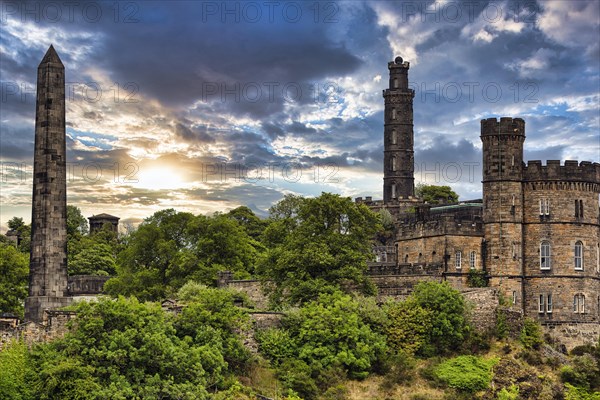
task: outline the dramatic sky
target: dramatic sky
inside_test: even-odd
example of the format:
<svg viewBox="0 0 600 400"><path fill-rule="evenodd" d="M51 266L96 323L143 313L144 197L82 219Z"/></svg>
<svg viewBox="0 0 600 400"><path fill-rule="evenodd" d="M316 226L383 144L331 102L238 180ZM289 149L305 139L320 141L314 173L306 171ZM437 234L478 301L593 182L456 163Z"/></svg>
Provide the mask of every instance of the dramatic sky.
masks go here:
<svg viewBox="0 0 600 400"><path fill-rule="evenodd" d="M416 171L414 181L451 185L463 200L481 197L481 164L480 119L508 115L526 119L525 159L529 160L568 159L600 161L599 72L600 3L596 0L542 1L290 1L218 1L26 2L0 1L1 164L0 229L5 230L7 220L16 215L30 221L34 137L36 68L50 44L54 45L66 68L67 114L68 202L81 208L85 216L105 212L134 223L160 209L171 208L205 214L245 205L262 214L286 193L314 196L326 191L352 196L382 197L383 91L387 84L387 63L399 55L411 64L409 79L414 90Z"/></svg>

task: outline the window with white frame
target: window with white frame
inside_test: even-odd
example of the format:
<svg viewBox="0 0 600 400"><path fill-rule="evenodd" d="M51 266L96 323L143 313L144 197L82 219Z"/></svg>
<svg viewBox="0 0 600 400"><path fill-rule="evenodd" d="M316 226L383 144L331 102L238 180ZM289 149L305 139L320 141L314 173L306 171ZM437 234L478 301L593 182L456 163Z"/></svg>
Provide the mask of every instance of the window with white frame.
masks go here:
<svg viewBox="0 0 600 400"><path fill-rule="evenodd" d="M544 295L542 294L540 294L538 300L538 312L540 313L544 313L545 306L544 303Z"/></svg>
<svg viewBox="0 0 600 400"><path fill-rule="evenodd" d="M546 300L546 312L548 313L552 313L552 294L547 294Z"/></svg>
<svg viewBox="0 0 600 400"><path fill-rule="evenodd" d="M576 294L573 299L573 312L576 313L581 313L581 314L585 313L585 296L582 294Z"/></svg>
<svg viewBox="0 0 600 400"><path fill-rule="evenodd" d="M462 265L462 252L460 251L456 251L455 254L455 268L457 269L461 269Z"/></svg>
<svg viewBox="0 0 600 400"><path fill-rule="evenodd" d="M517 293L518 292L514 291L512 293L512 304L515 305L517 301Z"/></svg>
<svg viewBox="0 0 600 400"><path fill-rule="evenodd" d="M583 244L580 240L575 243L574 250L574 266L576 270L583 270Z"/></svg>
<svg viewBox="0 0 600 400"><path fill-rule="evenodd" d="M550 270L551 268L551 249L550 242L546 241L542 241L540 245L540 269L545 270Z"/></svg>
<svg viewBox="0 0 600 400"><path fill-rule="evenodd" d="M476 267L476 253L475 251L471 251L469 257L470 269L475 269Z"/></svg>

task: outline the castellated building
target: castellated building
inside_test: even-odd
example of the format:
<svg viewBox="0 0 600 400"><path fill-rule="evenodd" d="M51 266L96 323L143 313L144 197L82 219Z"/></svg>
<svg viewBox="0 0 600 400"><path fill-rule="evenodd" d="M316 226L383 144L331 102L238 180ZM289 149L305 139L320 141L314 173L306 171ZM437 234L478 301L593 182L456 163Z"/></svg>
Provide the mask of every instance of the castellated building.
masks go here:
<svg viewBox="0 0 600 400"><path fill-rule="evenodd" d="M355 199L375 210L387 209L395 220L394 238L375 248L377 262L371 264L371 271L380 271L379 275L405 276L407 280L437 276L463 291L469 284L470 270L486 278L490 287L496 289L503 304L539 321L549 333L566 342L580 343L597 342L600 332L600 163L548 160L544 166L541 161L523 162L523 148L525 140L525 121L520 118L490 118L481 121L481 138L483 146L483 199L453 204L430 206L414 196L413 119L412 100L415 94L408 86L409 63L399 57L388 65L390 75L389 88L382 92L385 100L383 201L374 201L369 197Z"/></svg>

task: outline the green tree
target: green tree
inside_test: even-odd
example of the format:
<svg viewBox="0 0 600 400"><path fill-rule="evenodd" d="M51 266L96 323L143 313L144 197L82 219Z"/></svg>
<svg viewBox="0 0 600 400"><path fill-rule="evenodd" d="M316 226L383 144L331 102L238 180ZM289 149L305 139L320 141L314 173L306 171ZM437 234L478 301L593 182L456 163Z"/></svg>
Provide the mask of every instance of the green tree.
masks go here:
<svg viewBox="0 0 600 400"><path fill-rule="evenodd" d="M450 203L454 203L458 201L458 194L453 191L449 186L445 186L429 185L420 183L415 187L415 192L416 196L422 198L422 200L430 204Z"/></svg>
<svg viewBox="0 0 600 400"><path fill-rule="evenodd" d="M404 352L408 354L413 355L419 351L427 343L433 324L433 312L421 306L413 299L401 302L392 301L385 304L384 309L387 315L387 319L384 330L387 338L388 343L396 352Z"/></svg>
<svg viewBox="0 0 600 400"><path fill-rule="evenodd" d="M340 292L331 294L323 294L317 300L308 303L296 312L289 315L284 322L284 332L278 333L271 331L266 335L262 336L261 349L272 359L279 363L283 362L281 355L287 358L291 352L294 358L302 361L311 367L313 378L330 367L340 366L353 378L365 378L373 368L375 363L386 351L385 338L372 330L370 326L360 317L360 306L358 302ZM282 342L289 339L288 350L282 349Z"/></svg>
<svg viewBox="0 0 600 400"><path fill-rule="evenodd" d="M415 286L414 291L409 298L422 308L429 311L432 315L431 328L428 334L428 341L438 353L446 352L457 349L466 337L470 330L466 317L466 306L465 301L460 292L454 289L446 282L441 283L433 282L421 282Z"/></svg>
<svg viewBox="0 0 600 400"><path fill-rule="evenodd" d="M235 306L234 302L239 296L228 290L203 287L194 282L190 281L179 290L178 297L186 300L187 305L174 321L174 325L180 338L191 337L196 345L211 345L219 349L228 365L228 371L242 372L247 368L251 357L247 348L243 346L238 333L249 326L249 318L246 312Z"/></svg>
<svg viewBox="0 0 600 400"><path fill-rule="evenodd" d="M108 245L104 243L100 243L89 237L82 237L77 245L78 251L73 254L69 254L68 265L69 275L114 275L116 272L116 260L113 249Z"/></svg>
<svg viewBox="0 0 600 400"><path fill-rule="evenodd" d="M70 237L74 237L78 235L84 235L88 233L88 222L86 218L82 215L81 211L78 207L71 205L67 205L67 233Z"/></svg>
<svg viewBox="0 0 600 400"><path fill-rule="evenodd" d="M34 375L34 371L31 367L27 346L24 343L16 341L11 341L4 344L2 351L0 351L0 398L4 399L19 400L25 400L34 399L29 383Z"/></svg>
<svg viewBox="0 0 600 400"><path fill-rule="evenodd" d="M366 262L372 257L372 243L375 232L381 229L377 215L363 205L353 203L350 199L323 192L318 198L309 198L301 200L299 207L297 198L285 198L285 202L293 202L293 207L278 211L270 227L274 224L278 239L272 241L266 255L260 262L258 272L270 291L272 303L279 303L284 300L291 304L297 304L316 299L322 293L332 293L341 288L348 290L352 286L368 294L374 293L374 287L365 275L367 268Z"/></svg>
<svg viewBox="0 0 600 400"><path fill-rule="evenodd" d="M159 211L145 220L126 240L127 245L119 253L117 259L117 277L110 280L105 284L105 291L110 294L134 295L143 300L158 300L172 295L189 280L194 280L207 285L216 285L218 271L231 270L238 279L250 277L262 246L248 235L242 226L233 218L220 214L209 217L178 212L172 209Z"/></svg>
<svg viewBox="0 0 600 400"><path fill-rule="evenodd" d="M37 398L44 399L72 398L93 399L132 399L137 398L152 399L169 398L192 399L208 399L207 388L214 388L223 383L227 365L219 348L211 345L219 340L218 336L214 338L212 332L206 331L206 344L197 345L188 337L179 338L172 322L157 304L141 304L135 298L126 299L122 297L115 300L103 299L98 302L81 302L76 305L77 317L71 330L61 339L39 346L33 354L34 367L40 372L38 379L34 382Z"/></svg>
<svg viewBox="0 0 600 400"><path fill-rule="evenodd" d="M11 312L23 319L23 303L28 294L29 256L19 251L13 246L7 243L0 243L0 312Z"/></svg>
<svg viewBox="0 0 600 400"><path fill-rule="evenodd" d="M18 229L26 225L25 224L23 218L19 217L13 217L8 221L8 225L9 229L17 231Z"/></svg>
<svg viewBox="0 0 600 400"><path fill-rule="evenodd" d="M520 334L519 339L525 348L530 349L538 349L543 342L542 331L540 324L532 318L525 318Z"/></svg>
<svg viewBox="0 0 600 400"><path fill-rule="evenodd" d="M31 225L25 224L23 218L17 217L13 217L8 221L8 225L9 229L16 231L18 235L19 239L19 243L17 247L21 252L29 254L30 250L31 232Z"/></svg>
<svg viewBox="0 0 600 400"><path fill-rule="evenodd" d="M239 224L246 232L249 236L256 240L260 240L262 234L268 223L257 216L254 213L251 209L245 206L241 206L232 210L225 214L228 217L236 220Z"/></svg>

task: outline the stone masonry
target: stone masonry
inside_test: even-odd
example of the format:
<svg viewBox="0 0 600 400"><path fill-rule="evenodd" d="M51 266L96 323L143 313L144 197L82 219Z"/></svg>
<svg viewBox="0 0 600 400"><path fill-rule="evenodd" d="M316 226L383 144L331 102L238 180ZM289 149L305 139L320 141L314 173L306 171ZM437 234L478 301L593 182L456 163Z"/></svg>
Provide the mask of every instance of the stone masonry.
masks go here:
<svg viewBox="0 0 600 400"><path fill-rule="evenodd" d="M55 49L51 45L38 67L36 111L32 215L32 232L30 260L29 295L25 303L25 319L40 323L43 318L44 309L53 309L65 306L71 302L67 292L67 243L66 220L66 150L65 127L65 72L64 67Z"/></svg>

